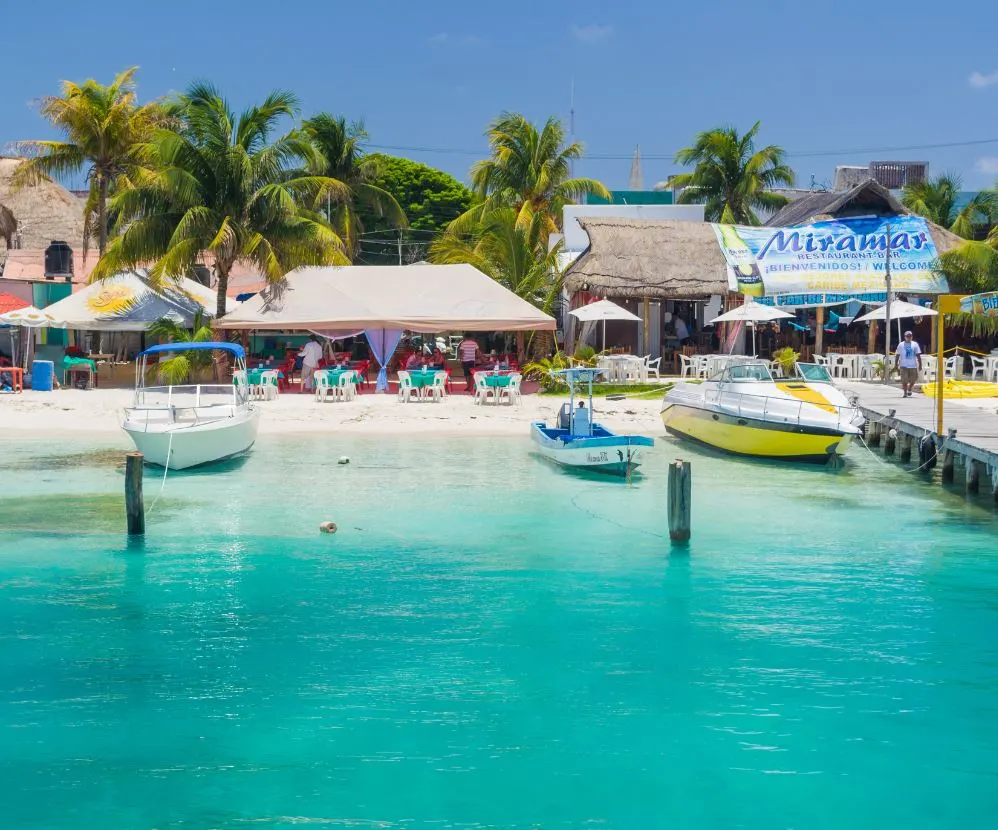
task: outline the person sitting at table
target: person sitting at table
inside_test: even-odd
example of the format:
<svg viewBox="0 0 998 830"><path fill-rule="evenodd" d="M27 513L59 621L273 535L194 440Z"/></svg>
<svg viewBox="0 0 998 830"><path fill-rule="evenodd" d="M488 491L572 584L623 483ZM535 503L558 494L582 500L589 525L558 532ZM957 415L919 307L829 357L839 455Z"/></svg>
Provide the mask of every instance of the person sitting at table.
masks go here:
<svg viewBox="0 0 998 830"><path fill-rule="evenodd" d="M405 362L405 371L417 369L421 366L421 359L419 353L414 350L408 357Z"/></svg>
<svg viewBox="0 0 998 830"><path fill-rule="evenodd" d="M429 362L430 367L436 369L445 369L445 356L439 348L435 348L432 353Z"/></svg>
<svg viewBox="0 0 998 830"><path fill-rule="evenodd" d="M486 362L489 367L494 370L498 371L500 368L500 361L497 352L493 349L489 354Z"/></svg>

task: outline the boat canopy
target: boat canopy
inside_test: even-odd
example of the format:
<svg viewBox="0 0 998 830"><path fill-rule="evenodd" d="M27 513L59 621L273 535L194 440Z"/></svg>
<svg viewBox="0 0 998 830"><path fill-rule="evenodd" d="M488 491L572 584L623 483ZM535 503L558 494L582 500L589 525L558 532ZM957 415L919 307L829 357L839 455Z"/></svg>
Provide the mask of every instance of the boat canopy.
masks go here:
<svg viewBox="0 0 998 830"><path fill-rule="evenodd" d="M241 344L216 341L207 342L182 342L159 344L148 348L139 355L139 357L163 353L198 351L209 351L218 350L230 352L237 358L245 358L245 352Z"/></svg>

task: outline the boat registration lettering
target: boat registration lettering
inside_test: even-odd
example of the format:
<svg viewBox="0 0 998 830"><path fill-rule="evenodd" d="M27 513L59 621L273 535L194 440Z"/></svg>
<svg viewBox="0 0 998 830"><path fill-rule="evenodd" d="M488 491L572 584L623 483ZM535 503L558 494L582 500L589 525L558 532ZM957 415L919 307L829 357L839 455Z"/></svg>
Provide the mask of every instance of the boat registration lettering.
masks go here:
<svg viewBox="0 0 998 830"><path fill-rule="evenodd" d="M601 451L595 453L587 452L586 458L588 463L609 463L609 457L607 451Z"/></svg>

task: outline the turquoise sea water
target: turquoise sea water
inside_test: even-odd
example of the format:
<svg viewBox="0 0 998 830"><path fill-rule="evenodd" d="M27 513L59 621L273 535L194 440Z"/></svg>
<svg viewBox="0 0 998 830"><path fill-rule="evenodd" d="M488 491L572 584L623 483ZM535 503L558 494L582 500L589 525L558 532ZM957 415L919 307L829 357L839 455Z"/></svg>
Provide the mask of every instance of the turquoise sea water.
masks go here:
<svg viewBox="0 0 998 830"><path fill-rule="evenodd" d="M6 522L0 545L0 826L14 828L201 828L318 826L372 828L925 828L993 826L998 805L998 525L991 514L858 452L843 473L724 460L662 441L634 486L570 476L531 456L527 439L387 439L333 437L264 439L249 459L215 474L172 474L152 515L144 548L129 548L120 529L121 441L102 453L87 444L4 443L0 475L28 498L0 502ZM673 553L663 538L666 464L679 453L694 460L694 539L687 553ZM340 524L337 536L319 535L317 525L328 518ZM157 474L148 472L147 505L159 489Z"/></svg>

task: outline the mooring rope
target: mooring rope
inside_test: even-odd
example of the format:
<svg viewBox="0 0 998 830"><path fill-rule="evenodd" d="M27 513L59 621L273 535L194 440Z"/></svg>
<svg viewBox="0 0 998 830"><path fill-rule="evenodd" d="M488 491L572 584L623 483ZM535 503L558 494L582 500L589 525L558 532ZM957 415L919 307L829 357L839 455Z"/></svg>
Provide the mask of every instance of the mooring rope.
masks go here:
<svg viewBox="0 0 998 830"><path fill-rule="evenodd" d="M168 450L166 460L164 467L164 473L161 482L161 487L153 502L145 513L146 517L150 515L162 495L165 488L166 480L169 467L169 463L172 452L172 439L174 434L172 430L169 437Z"/></svg>

